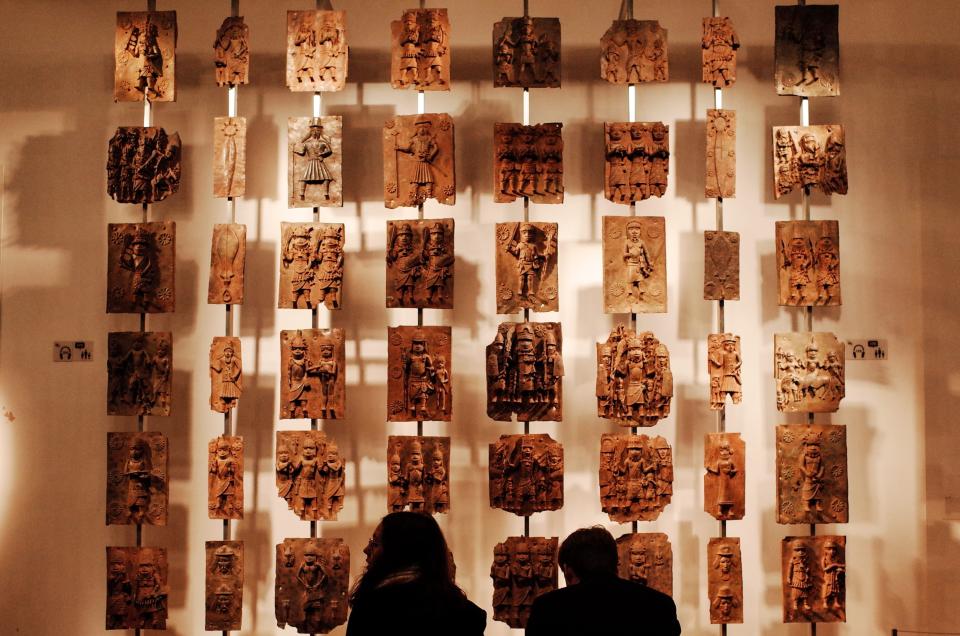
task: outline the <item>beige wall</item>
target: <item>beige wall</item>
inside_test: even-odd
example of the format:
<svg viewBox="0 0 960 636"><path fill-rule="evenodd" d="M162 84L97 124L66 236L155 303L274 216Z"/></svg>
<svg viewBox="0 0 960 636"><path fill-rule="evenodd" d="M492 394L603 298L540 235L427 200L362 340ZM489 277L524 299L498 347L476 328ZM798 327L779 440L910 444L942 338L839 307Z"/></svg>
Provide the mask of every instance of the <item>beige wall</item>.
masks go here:
<svg viewBox="0 0 960 636"><path fill-rule="evenodd" d="M816 327L849 338L878 336L890 340L889 362L849 364L847 394L839 413L821 420L849 425L851 524L820 529L848 535L848 626L821 628L820 634L877 634L894 627L960 631L960 477L955 417L960 401L957 282L958 88L957 2L845 1L841 8L842 96L812 101L812 123L844 123L848 134L850 195L814 199L813 217L840 219L845 305L816 312ZM0 165L2 169L2 340L0 348L0 631L35 635L99 633L104 624L104 546L133 544L133 528L104 526L105 431L134 429L134 420L104 416L106 332L136 328L137 317L103 314L107 222L136 220L135 208L114 203L104 193L105 150L114 127L141 121L137 105L111 103L113 11L142 8L143 2L0 2ZM427 110L451 112L457 124L458 206L427 205L426 215L456 217L458 255L455 311L426 313L426 323L453 324L455 340L454 423L425 425L425 433L452 435L452 514L440 518L457 558L460 583L490 613L489 564L494 543L523 529L521 519L486 507L486 444L520 426L491 422L484 414L483 347L494 336L493 223L520 218L521 206L491 203L491 124L521 119L519 90L491 88L490 32L493 21L520 10L520 2L452 1L454 91L427 95ZM155 123L181 133L185 147L182 190L152 213L178 222L177 313L149 318L150 329L174 331L175 414L147 423L171 437L171 525L145 529L145 543L166 546L170 555L170 632L195 635L203 630L203 541L220 538L220 524L205 517L205 446L221 429L222 418L208 410L206 356L211 337L223 332L223 308L204 304L211 226L227 219L224 203L211 197L212 118L226 112L225 94L212 81L211 42L229 2L159 2L179 11L178 103L157 105ZM773 9L771 0L722 1L741 37L739 82L725 94L725 106L738 110L738 197L726 205L726 227L741 233L742 301L728 304L727 326L743 337L745 399L728 413L728 428L742 433L748 445L747 519L729 524L729 534L743 538L746 622L729 633L799 635L807 629L780 624L779 544L781 537L805 530L774 523L774 426L786 420L776 412L772 381L772 333L799 327L799 315L775 304L774 221L798 217L799 205L774 201L770 184L769 127L798 122L797 99L776 97L772 83ZM707 612L705 546L718 524L701 510L702 438L714 425L706 405L705 336L712 328L712 305L701 300L703 230L714 228L713 203L702 198L705 109L711 106L710 90L699 82L699 25L711 2L637 1L637 17L657 17L670 32L671 82L639 89L638 117L669 122L673 155L668 195L637 210L668 217L669 313L639 319L670 347L677 386L673 415L654 430L673 442L676 466L675 498L660 520L640 527L669 533L675 556L675 593L685 634L714 634ZM386 212L381 201L379 134L387 116L416 112L415 94L390 90L388 82L388 25L409 2L345 2L352 53L348 88L324 100L328 113L344 115L346 204L321 216L347 224L346 307L332 318L348 335L348 419L325 425L349 459L348 499L339 522L322 524L323 535L345 537L353 551L352 574L361 570L363 545L384 508L385 437L413 427L385 422L385 326L414 322L415 312L382 307L385 220L408 217L409 211ZM567 459L565 507L531 518L531 533L562 536L578 526L602 523L618 534L629 527L609 523L599 510L596 475L600 434L615 428L594 415L594 345L614 324L600 309L600 216L625 211L601 198L601 121L626 119L626 91L598 80L598 39L617 13L619 2L532 1L531 13L559 15L563 26L563 89L532 92L532 120L565 122L567 196L564 206L532 206L532 219L560 221L561 303L566 368L564 422L531 426L563 442ZM308 532L275 495L271 468L277 418L278 331L309 325L309 313L275 310L279 221L309 218L309 211L286 209L285 118L310 114L310 97L283 88L284 5L241 1L251 31L252 84L240 91L239 113L248 118L248 197L238 203L238 220L248 225L247 302L239 312L247 385L238 420L247 444L246 518L235 526L247 549L244 634L273 634L273 544ZM48 351L54 339L93 339L97 362L55 366Z"/></svg>

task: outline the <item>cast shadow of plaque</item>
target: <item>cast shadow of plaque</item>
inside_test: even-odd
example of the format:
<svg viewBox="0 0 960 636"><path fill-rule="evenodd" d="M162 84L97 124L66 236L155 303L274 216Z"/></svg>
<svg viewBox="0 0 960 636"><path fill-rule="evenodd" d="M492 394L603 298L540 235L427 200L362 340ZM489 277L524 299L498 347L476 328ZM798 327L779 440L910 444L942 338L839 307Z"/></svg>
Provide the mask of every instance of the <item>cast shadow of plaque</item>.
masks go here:
<svg viewBox="0 0 960 636"><path fill-rule="evenodd" d="M479 334L478 326L480 322L481 309L479 305L481 301L478 267L476 262L466 260L461 256L455 256L454 310L445 310L439 314L440 318L439 323L446 324L452 323L455 328L468 329L469 339L473 340L477 338Z"/></svg>
<svg viewBox="0 0 960 636"><path fill-rule="evenodd" d="M260 238L250 240L252 228L248 227L248 235L246 247L246 259L244 273L244 303L240 308L239 333L244 336L251 335L258 337L271 333L275 328L277 307L279 260L278 246L276 242ZM261 228L256 228L256 236L263 237ZM257 220L263 218L258 208ZM267 222L280 223L268 217Z"/></svg>
<svg viewBox="0 0 960 636"><path fill-rule="evenodd" d="M329 109L329 115L340 115L343 119L343 170L344 188L343 195L345 205L369 201L383 203L383 161L382 140L384 123L395 115L396 107L392 105L362 105L362 86L357 86L360 103L355 105L336 104Z"/></svg>
<svg viewBox="0 0 960 636"><path fill-rule="evenodd" d="M276 177L279 158L279 149L277 141L280 136L280 123L286 129L286 121L278 122L275 115L265 113L263 90L255 90L255 105L251 113L243 113L247 120L246 188L244 199L249 200L267 199L272 200L282 198L277 185L282 182ZM257 60L258 66L261 60L258 56ZM287 183L285 178L282 183Z"/></svg>
<svg viewBox="0 0 960 636"><path fill-rule="evenodd" d="M679 263L675 265L681 273L678 291L679 296L678 311L678 334L681 339L701 341L714 330L713 321L713 303L703 299L704 245L703 232L682 232L680 236Z"/></svg>
<svg viewBox="0 0 960 636"><path fill-rule="evenodd" d="M675 121L671 131L674 141L672 173L670 177L673 181L677 197L690 201L693 206L701 203L713 201L705 197L706 147L706 121L702 118L706 115L705 110L695 114L699 119ZM694 227L696 220L694 215Z"/></svg>
<svg viewBox="0 0 960 636"><path fill-rule="evenodd" d="M245 502L245 512L243 520L234 524L236 530L235 539L244 542L244 597L242 623L246 628L258 627L259 613L259 604L255 600L264 597L272 597L273 591L272 586L267 587L267 581L270 580L275 569L275 557L274 546L271 542L271 519L268 513L260 511L252 512L253 507L249 502ZM272 611L262 621L267 625L275 624L274 615ZM245 495L249 498L250 489L246 489Z"/></svg>

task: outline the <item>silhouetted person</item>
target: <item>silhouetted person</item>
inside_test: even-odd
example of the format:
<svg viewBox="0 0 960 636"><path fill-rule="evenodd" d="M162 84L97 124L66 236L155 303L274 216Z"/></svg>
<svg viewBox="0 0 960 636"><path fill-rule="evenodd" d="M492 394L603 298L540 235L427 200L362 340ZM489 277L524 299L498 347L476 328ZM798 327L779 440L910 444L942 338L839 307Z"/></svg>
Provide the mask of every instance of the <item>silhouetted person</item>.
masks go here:
<svg viewBox="0 0 960 636"><path fill-rule="evenodd" d="M618 560L617 545L612 535L601 526L578 529L565 539L559 549L558 560L567 582L567 587L550 592L538 598L534 602L526 629L526 636L582 636L586 634L615 634L619 636L678 636L681 632L674 602L669 596L639 583L619 578L617 570Z"/></svg>
<svg viewBox="0 0 960 636"><path fill-rule="evenodd" d="M347 628L347 636L482 636L486 625L486 612L470 601L454 581L452 557L440 528L432 516L411 512L393 512L384 517L374 532L364 552L367 557L366 570L353 586L350 599L352 609Z"/></svg>

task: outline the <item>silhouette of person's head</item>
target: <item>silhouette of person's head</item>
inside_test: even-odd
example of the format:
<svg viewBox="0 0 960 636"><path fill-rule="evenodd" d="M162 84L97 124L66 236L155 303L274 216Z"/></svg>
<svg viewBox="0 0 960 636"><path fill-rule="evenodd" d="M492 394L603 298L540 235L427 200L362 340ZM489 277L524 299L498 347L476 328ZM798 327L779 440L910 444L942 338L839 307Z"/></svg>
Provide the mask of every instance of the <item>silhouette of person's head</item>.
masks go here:
<svg viewBox="0 0 960 636"><path fill-rule="evenodd" d="M617 576L618 555L616 542L610 532L600 526L577 529L565 539L559 547L558 561L569 586L583 581L589 581L613 576Z"/></svg>
<svg viewBox="0 0 960 636"><path fill-rule="evenodd" d="M354 585L351 595L351 603L356 603L374 590L395 583L416 582L441 595L453 593L463 595L455 583L453 561L443 534L434 518L425 514L410 512L394 512L385 516L375 530L364 550L367 558L366 570Z"/></svg>

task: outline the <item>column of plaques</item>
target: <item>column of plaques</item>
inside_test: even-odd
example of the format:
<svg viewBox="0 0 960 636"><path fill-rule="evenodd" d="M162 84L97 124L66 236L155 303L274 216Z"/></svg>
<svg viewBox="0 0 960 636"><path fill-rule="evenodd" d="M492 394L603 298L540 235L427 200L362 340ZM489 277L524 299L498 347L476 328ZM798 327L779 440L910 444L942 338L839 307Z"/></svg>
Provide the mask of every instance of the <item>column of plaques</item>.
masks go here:
<svg viewBox="0 0 960 636"><path fill-rule="evenodd" d="M207 303L225 306L225 335L214 337L209 349L210 410L223 416L223 432L208 442L207 468L208 478L208 518L222 520L222 540L207 541L205 547L205 630L210 631L238 631L242 625L244 561L244 542L233 540L233 521L244 519L244 439L236 434L237 424L236 413L244 388L241 340L233 335L235 307L243 304L246 251L246 225L236 224L236 199L244 197L246 181L246 119L237 114L239 86L249 83L249 29L242 17L234 13L223 20L214 37L214 80L218 87L227 89L227 115L215 118L213 124L213 197L226 199L225 211L228 223L214 224L212 232Z"/></svg>
<svg viewBox="0 0 960 636"><path fill-rule="evenodd" d="M703 483L704 511L719 521L718 537L709 539L706 548L708 610L711 624L721 624L721 635L728 623L743 623L744 603L740 538L727 536L727 521L743 519L745 512L746 445L738 432L727 432L727 406L740 404L743 396L741 342L740 336L726 330L725 302L739 300L739 256L740 234L724 230L724 204L736 194L736 111L723 108L724 89L736 83L737 53L740 43L731 18L720 16L718 2L713 2L713 15L702 19L702 82L712 86L714 107L706 112L705 197L715 199L717 229L704 232L704 300L716 302L715 332L707 335L706 352L710 408L716 413L715 432L706 434L704 440L704 472Z"/></svg>
<svg viewBox="0 0 960 636"><path fill-rule="evenodd" d="M814 331L814 307L841 305L839 242L839 222L830 220L811 220L809 195L816 188L826 195L847 193L847 177L844 130L841 124L810 125L810 98L839 95L838 5L776 6L775 79L777 94L800 97L800 126L774 126L772 133L774 191L776 198L801 202L803 220L776 222L778 305L800 308L805 321L805 331L774 334L774 377L778 411L804 414L803 421L776 426L777 522L781 524L809 524L809 534L783 537L781 547L784 623L845 622L845 577L846 537L819 534L815 525L848 522L848 501L846 429L844 425L818 423L814 414L836 412L845 393L844 366L844 343L830 333Z"/></svg>
<svg viewBox="0 0 960 636"><path fill-rule="evenodd" d="M350 552L344 539L318 537L318 522L337 520L346 495L346 462L335 439L321 429L321 421L345 418L345 331L339 327L320 328L321 306L327 322L351 299L343 297L345 225L321 221L321 209L343 206L342 117L323 115L323 94L344 89L348 71L348 50L345 11L307 9L286 11L286 85L291 91L312 94L311 116L287 118L287 208L312 210L312 218L280 223L278 309L291 309L298 319L309 311L309 327L280 331L280 420L310 420L308 429L276 430L274 474L278 493L291 515L309 524L309 537L284 539L276 546L275 615L278 627L290 626L302 633L325 633L346 621Z"/></svg>
<svg viewBox="0 0 960 636"><path fill-rule="evenodd" d="M626 15L614 21L600 40L600 77L609 83L627 86L628 121L604 123L604 196L610 203L627 206L628 214L602 217L603 312L622 316L615 328L597 346L595 391L598 416L627 429L621 433L602 433L600 441L599 483L601 508L614 522L631 524L628 532L617 539L620 576L672 596L673 584L672 546L666 533L639 532L639 521L655 521L672 499L674 474L672 448L664 436L640 433L640 428L652 427L670 414L673 395L673 378L668 347L651 331L638 326L638 314L667 312L666 225L663 216L637 216L637 202L664 196L669 182L669 126L661 122L636 121L636 85L666 82L669 76L667 31L655 20L634 20L632 3L628 3Z"/></svg>
<svg viewBox="0 0 960 636"><path fill-rule="evenodd" d="M145 430L145 416L170 416L172 388L172 333L147 330L147 316L175 311L174 279L176 231L174 222L150 222L151 205L174 195L180 187L180 135L151 125L153 104L175 100L176 13L172 11L117 12L114 47L115 59L114 99L118 102L143 102L142 110L129 113L134 121L142 119L143 126L120 126L109 142L107 157L107 192L116 202L138 205L140 220L108 224L106 306L107 313L139 314L139 329L108 334L107 385L107 415L137 416L136 432L111 432L107 434L106 524L136 525L135 546L106 548L106 629L165 629L168 609L167 558L166 548L143 546L144 525L166 525L169 505L169 444L165 434Z"/></svg>
<svg viewBox="0 0 960 636"><path fill-rule="evenodd" d="M530 220L531 204L562 204L564 196L562 122L530 124L530 88L560 88L560 60L561 26L558 19L526 16L505 17L493 25L493 86L522 88L523 121L494 124L493 190L496 203L523 202L523 219L495 225L495 291L497 314L522 314L522 321L502 322L486 351L487 415L493 420L523 422L523 434L505 434L489 446L489 505L524 517L523 536L510 536L495 546L492 566L494 619L516 628L525 628L534 598L557 588L557 537L530 537L530 516L537 512L558 510L563 504L563 446L547 434L530 434L530 421L558 421L562 419L563 340L560 322L530 322L530 312L559 312L558 257L558 223Z"/></svg>

